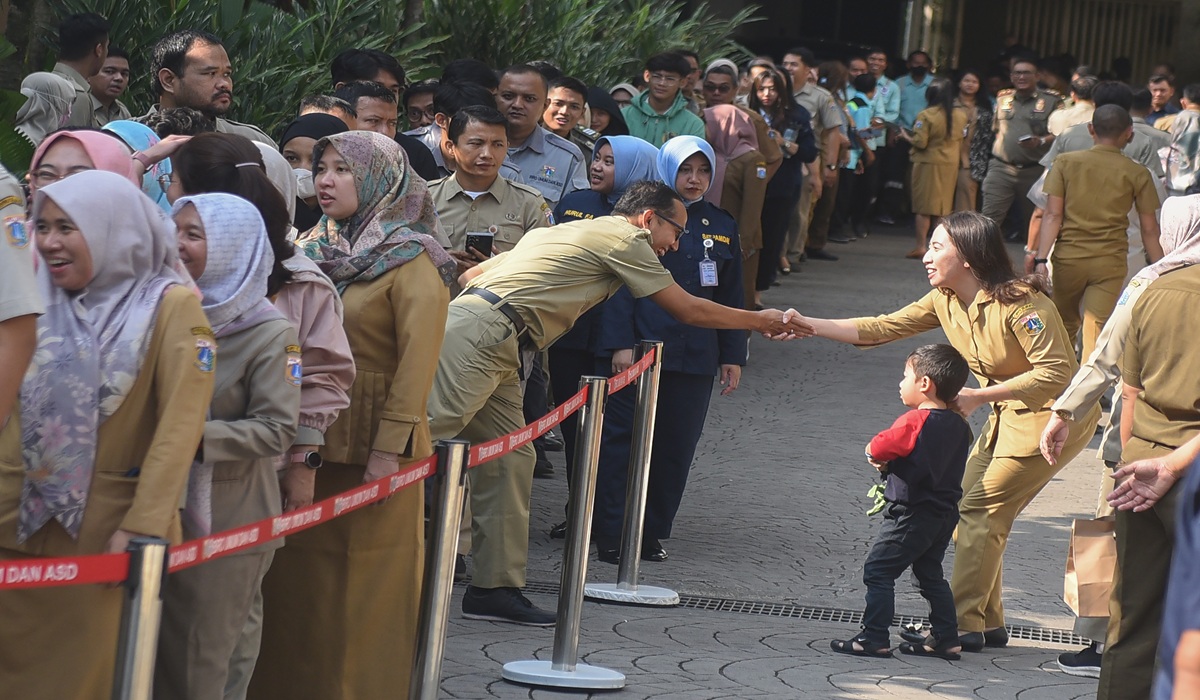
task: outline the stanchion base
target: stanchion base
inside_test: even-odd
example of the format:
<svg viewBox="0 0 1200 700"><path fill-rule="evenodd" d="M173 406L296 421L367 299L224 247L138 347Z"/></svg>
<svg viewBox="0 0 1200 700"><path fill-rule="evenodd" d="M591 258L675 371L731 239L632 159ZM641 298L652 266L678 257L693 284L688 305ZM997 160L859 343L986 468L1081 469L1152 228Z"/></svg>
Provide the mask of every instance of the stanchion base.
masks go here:
<svg viewBox="0 0 1200 700"><path fill-rule="evenodd" d="M679 594L672 590L660 587L641 585L631 589L620 589L617 584L586 584L585 589L585 598L607 602L613 602L631 605L652 606L677 606L680 601Z"/></svg>
<svg viewBox="0 0 1200 700"><path fill-rule="evenodd" d="M625 676L620 672L601 667L578 663L573 671L558 671L552 669L552 661L527 660L507 663L503 667L502 676L504 680L525 685L576 689L609 690L622 689L625 685Z"/></svg>

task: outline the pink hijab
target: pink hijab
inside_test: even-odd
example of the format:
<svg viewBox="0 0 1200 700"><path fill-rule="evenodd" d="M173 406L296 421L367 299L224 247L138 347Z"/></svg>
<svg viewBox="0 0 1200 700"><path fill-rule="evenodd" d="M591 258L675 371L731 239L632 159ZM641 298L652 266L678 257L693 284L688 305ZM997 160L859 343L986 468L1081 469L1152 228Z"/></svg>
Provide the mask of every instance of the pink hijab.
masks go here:
<svg viewBox="0 0 1200 700"><path fill-rule="evenodd" d="M127 178L136 185L141 186L141 178L134 175L130 149L118 138L112 134L90 130L57 131L44 139L35 152L31 162L30 170L36 169L47 151L55 143L64 138L70 138L79 142L86 152L97 170L111 172Z"/></svg>
<svg viewBox="0 0 1200 700"><path fill-rule="evenodd" d="M705 196L707 200L720 207L725 176L729 162L749 152L757 150L757 136L753 123L744 111L734 105L718 105L704 110L707 140L712 145L716 155L716 160L711 187Z"/></svg>

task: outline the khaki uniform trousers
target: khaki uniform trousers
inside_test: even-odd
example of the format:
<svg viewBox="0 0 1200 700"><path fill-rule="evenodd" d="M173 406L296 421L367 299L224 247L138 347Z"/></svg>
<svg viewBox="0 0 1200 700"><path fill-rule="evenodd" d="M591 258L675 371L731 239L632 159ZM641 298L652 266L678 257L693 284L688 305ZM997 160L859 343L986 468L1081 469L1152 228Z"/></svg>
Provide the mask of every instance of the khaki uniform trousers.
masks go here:
<svg viewBox="0 0 1200 700"><path fill-rule="evenodd" d="M1054 258L1051 273L1053 288L1053 300L1069 337L1073 343L1082 328L1082 355L1084 359L1090 357L1102 328L1112 314L1124 286L1127 268L1126 255L1121 255L1080 259L1065 259Z"/></svg>
<svg viewBox="0 0 1200 700"><path fill-rule="evenodd" d="M1154 506L1145 512L1116 511L1117 564L1112 595L1109 602L1110 614L1097 696L1097 700L1120 700L1150 697L1163 611L1163 607L1175 537L1175 513L1179 482ZM1170 451L1164 447L1153 456L1163 456Z"/></svg>
<svg viewBox="0 0 1200 700"><path fill-rule="evenodd" d="M820 159L808 165L810 174L805 176L801 189L799 201L789 223L789 227L785 250L788 256L794 259L804 252L804 247L808 237L808 232L816 200L813 195L815 178L820 177Z"/></svg>
<svg viewBox="0 0 1200 700"><path fill-rule="evenodd" d="M1040 177L1044 169L1039 165L1031 165L1021 169L992 157L989 163L987 173L981 187L983 194L982 213L995 221L998 225L1002 225L1015 200L1021 205L1022 214L1018 222L1020 231L1028 230L1032 204L1028 202L1026 195Z"/></svg>
<svg viewBox="0 0 1200 700"><path fill-rule="evenodd" d="M990 417L968 459L962 483L964 495L961 502L951 585L955 600L959 628L969 633L1006 625L1001 597L1003 556L1012 525L1016 518L1059 470L1081 452L1093 436L1098 409L1085 419L1076 423L1057 465L1051 465L1040 455L1021 457L1000 457L993 454L996 414Z"/></svg>
<svg viewBox="0 0 1200 700"><path fill-rule="evenodd" d="M433 440L459 437L477 445L524 427L519 344L513 324L499 311L492 310L485 300L468 297L450 306L444 339L428 407ZM530 443L511 453L468 470L472 539L473 585L483 588L524 587L528 554L529 512L535 452Z"/></svg>

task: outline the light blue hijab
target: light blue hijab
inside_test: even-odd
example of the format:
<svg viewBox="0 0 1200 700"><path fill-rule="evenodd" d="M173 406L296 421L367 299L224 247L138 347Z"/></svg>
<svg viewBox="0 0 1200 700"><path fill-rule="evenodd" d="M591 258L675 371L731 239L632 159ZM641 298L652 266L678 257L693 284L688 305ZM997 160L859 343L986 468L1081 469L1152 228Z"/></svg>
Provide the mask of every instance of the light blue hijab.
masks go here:
<svg viewBox="0 0 1200 700"><path fill-rule="evenodd" d="M692 135L682 135L669 139L662 147L657 158L657 170L659 179L669 186L674 190L679 168L683 162L696 153L703 153L709 161L710 167L715 171L716 160L714 151L711 145L703 139ZM698 200L684 202L689 206Z"/></svg>
<svg viewBox="0 0 1200 700"><path fill-rule="evenodd" d="M146 150L160 141L156 133L144 124L130 120L116 120L108 123L101 128L116 135L135 152ZM145 194L167 213L171 212L171 205L159 181L159 176L172 174L170 158L158 162L145 172L142 182L142 189Z"/></svg>
<svg viewBox="0 0 1200 700"><path fill-rule="evenodd" d="M634 182L645 180L654 180L656 176L655 166L659 153L658 149L648 142L638 137L620 135L616 136L605 136L597 140L594 146L597 152L606 142L613 151L614 169L614 190L606 196L610 204L614 204Z"/></svg>

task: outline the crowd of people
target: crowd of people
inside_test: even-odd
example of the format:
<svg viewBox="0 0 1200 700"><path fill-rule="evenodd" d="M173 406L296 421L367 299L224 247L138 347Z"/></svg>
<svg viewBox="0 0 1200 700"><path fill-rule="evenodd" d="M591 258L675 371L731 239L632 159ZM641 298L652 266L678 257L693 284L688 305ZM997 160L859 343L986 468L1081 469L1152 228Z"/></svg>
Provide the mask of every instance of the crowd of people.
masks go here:
<svg viewBox="0 0 1200 700"><path fill-rule="evenodd" d="M1200 85L1187 86L1176 109L1169 66L1158 68L1143 92L1078 67L1067 97L1048 88L1047 65L1021 53L1007 59L1007 86L976 70L935 78L929 55L916 50L894 78L886 51L821 62L806 47L740 64L676 49L646 57L641 74L609 88L588 85L545 61L496 68L468 58L448 62L438 78L409 84L403 66L380 50L346 48L275 139L254 125L233 121L235 64L217 36L189 29L160 38L148 59L156 102L139 118L120 100L130 82L130 60L103 16L81 13L61 21L55 71L28 75L16 128L37 147L24 180L1 172L0 302L0 561L122 551L139 534L180 542L304 507L428 457L440 438L484 442L519 429L575 393L581 377L630 367L639 338L663 339L664 360L641 559L663 562L715 384L725 396L739 387L752 331L778 340L814 335L868 347L941 327L951 345L926 346L909 357L900 396L912 410L868 446L868 459L888 477L884 526L863 575L869 591L863 632L832 649L862 656L891 656L892 582L911 565L932 608L930 635L908 631L901 652L946 657L1007 644L1001 588L1004 549L1015 518L1094 434L1103 393L1120 377L1113 442L1118 568L1110 621L1080 618L1080 632L1098 643L1058 661L1067 672L1100 676L1101 698L1149 694L1166 591L1169 624L1160 650L1200 664L1187 608L1194 565L1170 562L1175 502L1191 505L1200 477L1182 477L1200 449L1196 394L1173 376L1193 364L1191 318L1171 314L1200 292L1193 263L1200 206L1188 191L1200 166ZM167 577L154 685L159 698L381 697L409 684L424 560L423 491L408 488L381 504ZM111 685L121 592L93 586L0 593L0 684L21 697L102 697ZM471 570L463 617L549 627L557 617L524 598L532 478L553 474L546 438L470 470L456 575ZM831 320L764 308L764 294L806 260L837 262L827 243L847 243L911 213L931 292L907 308L876 318ZM593 527L600 561L618 563L635 396L622 390L607 404ZM1004 242L1005 223L1028 244L1015 270ZM991 416L974 446L962 418L982 408ZM560 426L569 465L578 439L573 417ZM957 531L953 576L945 582L940 561ZM1172 657L1164 655L1157 692L1171 692Z"/></svg>

